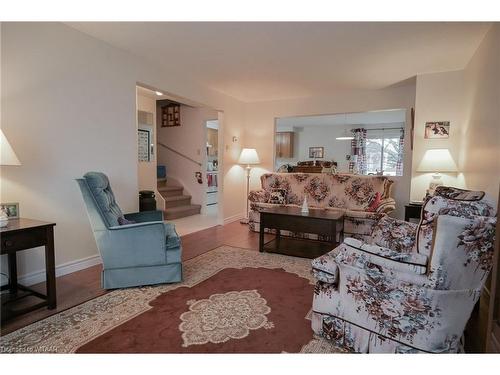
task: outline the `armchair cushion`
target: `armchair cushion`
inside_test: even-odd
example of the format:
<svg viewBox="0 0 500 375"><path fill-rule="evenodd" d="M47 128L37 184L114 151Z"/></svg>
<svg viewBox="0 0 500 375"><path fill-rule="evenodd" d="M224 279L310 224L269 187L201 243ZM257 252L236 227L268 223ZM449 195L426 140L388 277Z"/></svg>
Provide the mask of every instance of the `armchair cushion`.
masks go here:
<svg viewBox="0 0 500 375"><path fill-rule="evenodd" d="M372 237L372 243L402 253L410 253L415 252L416 236L417 224L395 219L386 215L384 215L376 224L373 229L371 237Z"/></svg>
<svg viewBox="0 0 500 375"><path fill-rule="evenodd" d="M164 220L163 216L163 212L159 210L155 210L157 211L144 211L133 213L129 213L124 215L124 216L127 220L131 220L137 222L163 221Z"/></svg>
<svg viewBox="0 0 500 375"><path fill-rule="evenodd" d="M84 175L84 178L97 205L108 227L119 225L118 220L119 217L123 217L123 214L116 201L108 179L104 173L98 172L89 172Z"/></svg>

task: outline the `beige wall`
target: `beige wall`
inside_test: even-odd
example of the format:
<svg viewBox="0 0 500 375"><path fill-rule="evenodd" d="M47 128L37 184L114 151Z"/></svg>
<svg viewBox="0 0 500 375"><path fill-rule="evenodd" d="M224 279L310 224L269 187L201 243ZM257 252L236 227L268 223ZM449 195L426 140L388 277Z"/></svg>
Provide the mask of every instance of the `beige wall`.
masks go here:
<svg viewBox="0 0 500 375"><path fill-rule="evenodd" d="M477 189L486 191L494 200L498 199L498 195L500 179L500 153L499 149L500 137L500 24L496 23L489 31L465 70L465 102L464 119L462 129L461 157L459 161L465 184L469 189Z"/></svg>
<svg viewBox="0 0 500 375"><path fill-rule="evenodd" d="M1 125L22 163L21 167L2 167L0 200L19 202L22 216L57 222L55 237L57 266L88 258L95 259L97 251L80 193L74 180L90 170L99 170L108 174L118 201L125 212L137 210L138 179L137 160L136 83L146 84L224 111L224 140L228 147L224 153L224 217L240 217L244 211L244 175L232 169L241 147L243 121L242 103L189 81L189 72L184 76L173 74L121 50L59 23L2 23L1 28L2 109ZM42 249L36 249L19 256L20 274L36 274L43 269L44 262ZM239 142L230 142L233 135L238 136Z"/></svg>
<svg viewBox="0 0 500 375"><path fill-rule="evenodd" d="M206 193L206 121L217 119L218 115L217 111L209 108L193 108L185 105L181 105L180 112L181 122L181 126L175 127L157 127L158 141L202 164L202 167L160 146L158 148L158 158L159 164L167 166L167 176L174 178L184 186L184 194L188 194L192 196L192 203L202 205L203 210L205 209ZM195 177L195 173L201 171L203 175L203 184L199 184Z"/></svg>
<svg viewBox="0 0 500 375"><path fill-rule="evenodd" d="M454 71L432 74L418 75L416 85L414 143L412 173L411 194L411 200L422 200L433 174L416 172L426 150L438 148L448 148L454 160L458 164L460 149L461 134L463 123L463 115L464 101L463 94L464 88L463 71ZM450 121L450 137L446 139L424 139L425 122L432 121ZM463 182L459 174L443 174L442 178L445 185L464 187Z"/></svg>
<svg viewBox="0 0 500 375"><path fill-rule="evenodd" d="M459 172L455 174L443 174L444 184L462 188L482 190L487 192L495 201L498 197L500 174L499 156L500 123L500 25L495 24L487 34L467 66L464 70L421 75L417 76L416 93L415 147L413 157L411 195L412 199L422 199L428 186L432 174L416 172L425 150L433 148L448 148L458 167ZM426 121L441 121L450 120L450 138L441 140L424 139L424 126Z"/></svg>
<svg viewBox="0 0 500 375"><path fill-rule="evenodd" d="M342 113L360 112L389 109L407 109L406 134L410 134L410 108L414 106L415 94L415 84L411 84L402 86L380 90L344 92L329 96L266 102L249 103L245 105L245 140L244 147L257 148L262 164L257 168L252 169L251 182L251 189L260 189L259 176L264 173L273 169L274 142L274 124L276 118L304 115L333 114ZM395 177L394 194L395 198L398 202L398 207L394 215L399 218L404 216L404 206L408 201L409 197L411 173L411 160L410 143L408 140L405 145L404 177Z"/></svg>

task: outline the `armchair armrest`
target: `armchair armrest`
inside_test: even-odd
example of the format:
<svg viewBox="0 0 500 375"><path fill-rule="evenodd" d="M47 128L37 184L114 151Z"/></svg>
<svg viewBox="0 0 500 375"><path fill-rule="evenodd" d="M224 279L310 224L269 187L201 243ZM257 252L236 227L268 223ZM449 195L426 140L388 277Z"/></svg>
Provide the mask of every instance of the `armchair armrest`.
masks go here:
<svg viewBox="0 0 500 375"><path fill-rule="evenodd" d="M129 213L124 215L124 217L128 220L132 220L138 223L144 222L159 221L163 221L163 212L159 210L155 210L157 211L144 211L133 213Z"/></svg>
<svg viewBox="0 0 500 375"><path fill-rule="evenodd" d="M396 201L392 198L388 198L381 200L379 205L375 210L375 212L380 213L389 213L395 210Z"/></svg>
<svg viewBox="0 0 500 375"><path fill-rule="evenodd" d="M163 221L155 221L151 222L139 223L110 227L109 230L99 231L95 233L96 239L100 244L100 249L103 262L107 268L125 268L129 267L158 265L166 263L166 231Z"/></svg>
<svg viewBox="0 0 500 375"><path fill-rule="evenodd" d="M268 191L261 189L263 190L254 190L249 192L248 199L250 202L259 203L267 203L269 199L269 192L266 192Z"/></svg>
<svg viewBox="0 0 500 375"><path fill-rule="evenodd" d="M353 238L346 238L343 244L338 247L337 255L335 257L336 262L350 265L362 268L368 263L380 266L383 268L400 272L424 275L427 271L427 256L417 253L404 253L379 246L367 244Z"/></svg>

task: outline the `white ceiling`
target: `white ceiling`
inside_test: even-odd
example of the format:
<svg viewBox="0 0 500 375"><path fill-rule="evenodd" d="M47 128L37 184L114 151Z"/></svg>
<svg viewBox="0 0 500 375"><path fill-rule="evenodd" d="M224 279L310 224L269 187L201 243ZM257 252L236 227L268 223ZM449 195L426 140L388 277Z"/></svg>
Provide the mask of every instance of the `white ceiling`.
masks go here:
<svg viewBox="0 0 500 375"><path fill-rule="evenodd" d="M184 23L164 22L149 23L135 22L92 22L88 23L69 23L70 26L108 43L154 62L174 72L188 76L199 83L243 101L259 101L318 95L345 89L377 89L393 85L422 73L463 69L469 61L489 27L490 23L428 23L382 23L330 22L318 23L306 22L298 23L286 22L256 23L188 22Z"/></svg>
<svg viewBox="0 0 500 375"><path fill-rule="evenodd" d="M384 110L382 111L375 111L355 113L326 115L289 117L276 119L276 123L279 128L322 126L351 125L365 125L388 124L404 124L406 120L406 110Z"/></svg>

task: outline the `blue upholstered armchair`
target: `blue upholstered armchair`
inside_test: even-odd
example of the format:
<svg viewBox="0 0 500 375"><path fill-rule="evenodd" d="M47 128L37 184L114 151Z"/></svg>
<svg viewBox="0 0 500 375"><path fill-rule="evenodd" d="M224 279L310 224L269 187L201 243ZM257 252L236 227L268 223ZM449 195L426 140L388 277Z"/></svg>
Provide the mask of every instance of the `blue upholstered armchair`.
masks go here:
<svg viewBox="0 0 500 375"><path fill-rule="evenodd" d="M90 172L85 174L83 178L77 180L82 193L96 242L103 262L102 283L103 288L111 289L165 283L178 282L182 280L181 248L180 239L173 224L163 223L163 213L159 211L148 211L128 214L124 215L117 204L107 176L99 172Z"/></svg>

